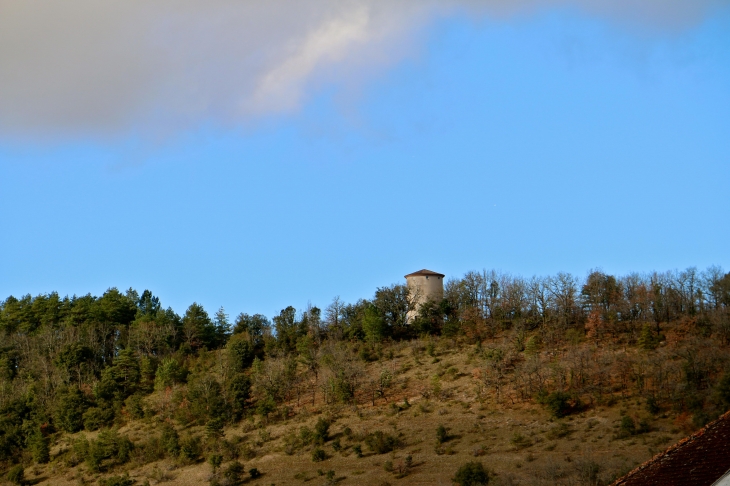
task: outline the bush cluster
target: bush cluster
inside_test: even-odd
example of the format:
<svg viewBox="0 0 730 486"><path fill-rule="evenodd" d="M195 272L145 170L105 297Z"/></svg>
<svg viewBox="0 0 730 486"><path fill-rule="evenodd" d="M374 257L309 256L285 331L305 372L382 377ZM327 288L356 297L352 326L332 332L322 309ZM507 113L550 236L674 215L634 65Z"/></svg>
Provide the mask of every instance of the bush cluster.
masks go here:
<svg viewBox="0 0 730 486"><path fill-rule="evenodd" d="M384 454L392 451L399 447L401 444L400 438L382 431L376 431L365 436L365 442L370 449L377 454Z"/></svg>
<svg viewBox="0 0 730 486"><path fill-rule="evenodd" d="M453 479L453 482L460 486L484 486L489 484L489 473L482 463L474 461L475 462L469 462L461 466L457 471Z"/></svg>

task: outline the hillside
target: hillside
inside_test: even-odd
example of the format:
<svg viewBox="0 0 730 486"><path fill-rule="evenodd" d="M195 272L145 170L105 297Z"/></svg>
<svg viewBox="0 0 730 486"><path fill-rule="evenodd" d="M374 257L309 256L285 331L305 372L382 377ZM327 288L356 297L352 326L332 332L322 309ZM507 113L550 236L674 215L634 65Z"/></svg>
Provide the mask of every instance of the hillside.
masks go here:
<svg viewBox="0 0 730 486"><path fill-rule="evenodd" d="M160 416L130 421L118 430L141 449L132 453L131 461L104 474L92 471L85 463L72 467L73 442L84 436L93 441L99 434L93 432L59 436L53 445L51 464L31 466L25 475L38 484L84 484L126 472L140 483L200 484L211 479L212 468L202 458L218 451L223 457L223 471L230 460L240 460L247 470L257 468L263 475L251 484L325 484L327 471L334 471L337 484L447 484L461 464L478 459L495 474L495 484L605 484L687 434L693 427L685 413L648 413L645 399L613 392L600 404L587 406L560 420L533 400L522 401L513 387L507 385L498 399L493 391L485 389L479 375L485 363L475 345L459 345L450 340L422 340L383 347L385 357L364 367L363 380L378 380L384 369L394 377L384 396L375 399L376 404L361 396L358 405L324 404L317 395L314 405L302 403L311 397L285 403L281 414L267 419L255 415L225 430L223 438L210 441L204 426L178 427L180 433L201 436L201 455L190 464L169 458L144 464L150 436L160 433ZM320 446L303 443L301 430L305 427L314 432L317 421L323 418L330 422L329 438ZM378 431L398 439L393 451L379 454L366 445L366 435ZM165 399L163 391L146 397L144 408L156 409ZM321 447L327 459L314 463L312 452ZM446 441L437 443L437 429L441 425L447 429ZM622 417L632 417L635 430L622 426ZM573 352L591 352L592 345L584 344ZM640 354L630 349L626 355L641 360ZM359 444L362 450L362 458L352 449ZM639 422L648 424L646 432L639 429ZM405 467L407 456L412 457L410 468Z"/></svg>
<svg viewBox="0 0 730 486"><path fill-rule="evenodd" d="M522 307L510 310L517 279L485 280L476 299L468 300L473 274L447 285L444 301L422 306L415 322L401 320L410 308L408 290L401 285L378 289L373 300L344 305L336 298L323 317L315 306L300 313L288 306L271 323L262 315L240 314L232 327L221 308L212 320L201 306L193 303L182 318L163 308L151 293L108 291L103 297L59 298L54 295L5 300L0 319L5 338L0 353L0 470L9 483L129 485L134 484L450 484L460 468L472 461L487 467L493 485L604 485L730 408L728 309L730 276L714 272L721 277L687 294L648 281L641 295L642 281L591 274L582 286L562 276L545 281L546 287L566 284L561 295L556 289L544 308L531 308L526 297Z"/></svg>

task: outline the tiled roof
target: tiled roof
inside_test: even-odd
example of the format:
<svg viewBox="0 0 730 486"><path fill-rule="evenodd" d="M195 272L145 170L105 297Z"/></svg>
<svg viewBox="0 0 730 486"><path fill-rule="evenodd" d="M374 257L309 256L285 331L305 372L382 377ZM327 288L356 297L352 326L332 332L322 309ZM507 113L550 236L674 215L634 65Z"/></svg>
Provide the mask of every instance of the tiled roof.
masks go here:
<svg viewBox="0 0 730 486"><path fill-rule="evenodd" d="M712 486L730 486L730 469L728 472L715 482Z"/></svg>
<svg viewBox="0 0 730 486"><path fill-rule="evenodd" d="M414 276L434 276L445 277L445 275L425 269L423 269L416 272L406 275L405 274L405 278L406 278Z"/></svg>
<svg viewBox="0 0 730 486"><path fill-rule="evenodd" d="M718 419L654 457L615 482L611 486L688 486L710 486L730 469L730 411Z"/></svg>

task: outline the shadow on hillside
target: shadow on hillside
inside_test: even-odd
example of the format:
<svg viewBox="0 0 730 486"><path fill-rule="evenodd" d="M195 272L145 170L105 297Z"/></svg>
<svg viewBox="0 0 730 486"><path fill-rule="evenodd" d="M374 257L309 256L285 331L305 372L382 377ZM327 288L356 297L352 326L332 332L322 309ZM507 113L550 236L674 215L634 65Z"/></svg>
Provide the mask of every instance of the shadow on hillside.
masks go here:
<svg viewBox="0 0 730 486"><path fill-rule="evenodd" d="M249 477L245 479L240 483L242 484L248 484L259 480L268 476L268 474L260 471L258 471L257 475L254 477Z"/></svg>

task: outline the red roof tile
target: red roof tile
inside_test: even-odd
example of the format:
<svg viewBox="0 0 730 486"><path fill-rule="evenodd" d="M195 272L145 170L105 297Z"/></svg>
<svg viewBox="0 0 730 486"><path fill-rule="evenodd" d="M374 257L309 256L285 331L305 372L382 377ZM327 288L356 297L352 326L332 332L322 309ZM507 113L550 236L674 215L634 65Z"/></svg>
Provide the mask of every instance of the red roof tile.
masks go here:
<svg viewBox="0 0 730 486"><path fill-rule="evenodd" d="M725 473L730 469L730 411L718 419L654 457L615 482L611 486L710 486Z"/></svg>

